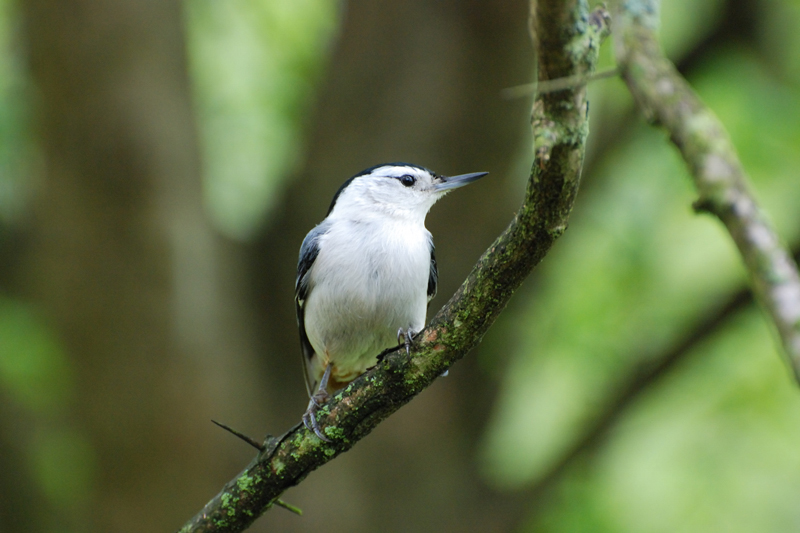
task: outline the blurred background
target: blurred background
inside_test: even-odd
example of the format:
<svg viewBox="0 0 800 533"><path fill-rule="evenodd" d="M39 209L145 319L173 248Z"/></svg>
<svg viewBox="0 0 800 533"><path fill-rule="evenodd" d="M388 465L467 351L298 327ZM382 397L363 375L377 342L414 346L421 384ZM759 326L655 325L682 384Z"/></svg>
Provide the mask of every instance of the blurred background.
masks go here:
<svg viewBox="0 0 800 533"><path fill-rule="evenodd" d="M333 193L348 176L381 161L410 161L446 174L488 170L492 176L439 202L427 220L437 244L441 283L430 316L448 299L481 253L514 215L532 161L529 115L531 99L502 100L501 89L531 81L534 56L527 32L527 1L487 0L187 0L183 2L148 0L0 0L0 533L175 531L249 462L255 450L209 423L212 417L256 438L288 430L307 405L292 300L297 251L305 233L323 218ZM363 441L283 495L304 517L272 508L251 531L437 531L779 532L800 530L800 397L770 329L743 289L747 278L731 242L714 219L692 213L693 190L682 162L664 134L643 124L620 80L602 80L590 86L591 129L583 183L568 230L476 350ZM796 0L672 0L663 4L662 39L667 52L728 128L760 199L786 241L800 247L800 3ZM605 43L601 69L613 65L609 43Z"/></svg>

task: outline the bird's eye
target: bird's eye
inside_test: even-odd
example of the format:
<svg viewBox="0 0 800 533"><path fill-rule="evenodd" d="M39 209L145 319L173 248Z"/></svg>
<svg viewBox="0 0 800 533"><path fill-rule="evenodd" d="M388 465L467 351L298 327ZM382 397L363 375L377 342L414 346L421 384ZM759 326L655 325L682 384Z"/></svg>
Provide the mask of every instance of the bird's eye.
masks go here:
<svg viewBox="0 0 800 533"><path fill-rule="evenodd" d="M399 178L401 183L406 187L410 187L414 185L416 181L416 178L410 175L404 175Z"/></svg>

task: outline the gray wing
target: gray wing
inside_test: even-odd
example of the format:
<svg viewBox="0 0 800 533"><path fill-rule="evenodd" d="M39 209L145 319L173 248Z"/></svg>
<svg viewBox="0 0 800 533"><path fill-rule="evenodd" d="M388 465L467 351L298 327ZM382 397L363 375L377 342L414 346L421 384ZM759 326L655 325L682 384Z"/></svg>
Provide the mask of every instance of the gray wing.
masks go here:
<svg viewBox="0 0 800 533"><path fill-rule="evenodd" d="M438 284L438 272L435 254L435 249L432 238L429 235L430 257L430 263L429 276L427 289L428 303L433 299L437 292Z"/></svg>
<svg viewBox="0 0 800 533"><path fill-rule="evenodd" d="M306 331L304 317L305 311L304 307L306 298L312 289L310 281L310 271L319 253L319 239L329 230L329 225L324 222L310 231L306 236L301 246L298 262L295 290L295 297L296 313L301 345L305 380L309 395L313 394L313 385L308 370L308 364L315 354L314 350L309 341Z"/></svg>

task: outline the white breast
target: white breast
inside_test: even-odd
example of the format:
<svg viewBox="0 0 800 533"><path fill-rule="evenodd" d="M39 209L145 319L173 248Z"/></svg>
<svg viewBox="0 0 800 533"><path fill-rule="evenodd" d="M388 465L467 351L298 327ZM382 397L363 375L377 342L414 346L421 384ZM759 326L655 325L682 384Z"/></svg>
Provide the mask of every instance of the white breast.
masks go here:
<svg viewBox="0 0 800 533"><path fill-rule="evenodd" d="M320 251L310 272L311 287L305 305L305 321L308 338L320 360L311 362L318 381L328 360L333 365L332 376L340 382L351 380L376 362L375 358L382 350L397 345L397 329L419 331L424 327L427 307L427 288L430 265L429 234L423 224L383 220L338 220L319 241Z"/></svg>

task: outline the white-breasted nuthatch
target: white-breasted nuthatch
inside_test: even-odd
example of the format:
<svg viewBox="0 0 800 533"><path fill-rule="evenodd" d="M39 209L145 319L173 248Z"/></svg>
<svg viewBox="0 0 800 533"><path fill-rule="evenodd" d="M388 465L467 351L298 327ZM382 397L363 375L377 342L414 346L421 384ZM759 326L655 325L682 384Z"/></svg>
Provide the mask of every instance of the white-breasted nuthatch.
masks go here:
<svg viewBox="0 0 800 533"><path fill-rule="evenodd" d="M482 172L449 177L440 176L422 167L405 163L388 163L369 168L348 179L335 194L325 219L307 234L301 246L295 290L296 309L308 390L311 400L302 421L322 439L328 441L320 430L315 414L330 392L351 381L377 362L377 356L386 349L404 343L407 350L415 334L424 328L428 303L436 293L438 276L432 237L424 224L427 213L434 203L449 191L475 181L488 173Z"/></svg>

